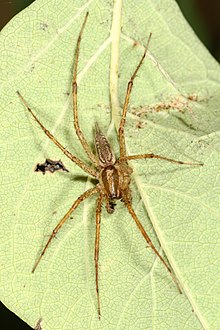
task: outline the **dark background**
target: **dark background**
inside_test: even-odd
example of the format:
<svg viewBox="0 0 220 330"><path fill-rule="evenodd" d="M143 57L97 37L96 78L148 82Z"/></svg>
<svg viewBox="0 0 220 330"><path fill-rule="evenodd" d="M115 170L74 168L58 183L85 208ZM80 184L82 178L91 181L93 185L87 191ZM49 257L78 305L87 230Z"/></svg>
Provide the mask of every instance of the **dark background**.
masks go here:
<svg viewBox="0 0 220 330"><path fill-rule="evenodd" d="M185 17L192 27L200 39L206 46L214 57L220 62L220 0L176 0L180 7ZM6 25L8 21L20 11L26 7L34 1L32 0L16 0L10 1L0 0L0 30ZM16 315L11 312L2 304L0 305L1 315L1 321L2 327L5 330L17 329L28 330L32 329L25 323L19 319Z"/></svg>

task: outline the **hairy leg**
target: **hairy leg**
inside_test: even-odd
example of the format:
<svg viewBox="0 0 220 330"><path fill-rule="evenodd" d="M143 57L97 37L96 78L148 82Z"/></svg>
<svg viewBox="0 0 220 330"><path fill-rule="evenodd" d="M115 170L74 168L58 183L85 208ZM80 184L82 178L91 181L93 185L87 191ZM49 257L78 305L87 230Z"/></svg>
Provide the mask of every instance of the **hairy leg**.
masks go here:
<svg viewBox="0 0 220 330"><path fill-rule="evenodd" d="M95 264L96 282L96 289L98 305L98 316L100 320L101 313L100 308L100 304L99 285L99 263L98 265L99 259L99 251L100 233L101 214L102 202L103 198L101 192L97 200L96 215L96 229L95 248L95 252L94 256Z"/></svg>
<svg viewBox="0 0 220 330"><path fill-rule="evenodd" d="M32 270L32 274L35 271L40 261L52 240L56 235L66 221L74 210L79 206L79 204L87 198L98 192L98 188L96 187L89 189L80 196L77 199L73 204L66 214L64 216L53 230L47 242L35 264Z"/></svg>
<svg viewBox="0 0 220 330"><path fill-rule="evenodd" d="M140 61L131 78L127 86L127 90L123 107L122 117L121 119L119 128L118 132L120 149L120 158L125 157L126 155L125 139L124 132L124 128L126 120L126 117L129 101L133 85L133 82L146 56L146 55L151 37L151 32L148 39L147 45L145 49L144 53Z"/></svg>
<svg viewBox="0 0 220 330"><path fill-rule="evenodd" d="M97 172L90 167L85 164L79 159L73 155L67 150L66 149L46 128L40 121L29 106L18 90L17 93L23 103L29 112L30 112L34 119L39 125L44 132L52 141L65 155L81 168L86 172L91 175L95 177L97 177Z"/></svg>
<svg viewBox="0 0 220 330"><path fill-rule="evenodd" d="M79 126L78 118L77 105L77 80L76 82L77 76L77 72L79 55L80 45L82 37L83 31L85 27L88 16L89 13L87 12L82 26L78 37L76 49L75 54L75 60L73 72L72 90L73 102L73 103L74 125L76 133L85 151L92 163L96 166L98 166L98 162L97 158L93 153L89 145L86 140L86 139Z"/></svg>
<svg viewBox="0 0 220 330"><path fill-rule="evenodd" d="M132 206L130 198L125 194L123 197L124 202L128 210L136 224L137 224L138 228L148 244L154 252L160 259L168 271L176 285L180 293L182 293L178 281L170 267L169 267L167 263L156 248L152 242L138 218Z"/></svg>
<svg viewBox="0 0 220 330"><path fill-rule="evenodd" d="M151 153L149 154L145 154L135 155L127 156L120 158L120 161L125 161L139 159L155 158L167 161L178 164L190 165L199 166L203 166L203 163L199 163L185 162L172 159L158 155Z"/></svg>

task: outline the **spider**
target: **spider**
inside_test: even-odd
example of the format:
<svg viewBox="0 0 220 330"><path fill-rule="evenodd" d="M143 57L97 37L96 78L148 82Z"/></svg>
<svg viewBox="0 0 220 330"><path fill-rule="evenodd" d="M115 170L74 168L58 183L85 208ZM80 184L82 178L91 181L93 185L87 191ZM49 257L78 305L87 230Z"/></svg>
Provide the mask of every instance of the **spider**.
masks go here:
<svg viewBox="0 0 220 330"><path fill-rule="evenodd" d="M151 153L147 154L133 155L127 155L126 150L124 130L129 102L134 80L146 56L151 36L150 33L144 53L128 83L122 114L118 131L118 135L120 154L117 159L107 139L100 129L97 122L95 128L95 139L96 155L92 150L79 126L77 108L77 72L81 39L87 20L89 13L87 12L84 19L77 41L75 53L73 72L72 87L74 127L79 140L91 163L91 165L86 164L66 149L46 128L40 121L29 106L18 90L17 93L21 101L47 136L62 152L85 172L89 175L95 178L98 182L95 187L89 189L81 194L74 202L70 208L53 230L49 238L40 255L34 265L32 272L33 274L47 249L53 239L75 209L86 199L94 194L98 194L96 205L96 223L95 246L94 258L95 266L95 276L97 303L98 318L100 319L101 313L99 287L99 253L100 233L101 215L102 205L105 200L107 212L111 214L114 212L115 200L121 200L127 209L147 243L159 258L165 267L175 283L180 293L182 293L176 277L174 273L168 264L155 247L136 214L132 205L132 200L130 186L132 172L132 168L128 165L128 161L151 158L155 158L177 164L194 165L204 165L201 163L194 163L179 161Z"/></svg>

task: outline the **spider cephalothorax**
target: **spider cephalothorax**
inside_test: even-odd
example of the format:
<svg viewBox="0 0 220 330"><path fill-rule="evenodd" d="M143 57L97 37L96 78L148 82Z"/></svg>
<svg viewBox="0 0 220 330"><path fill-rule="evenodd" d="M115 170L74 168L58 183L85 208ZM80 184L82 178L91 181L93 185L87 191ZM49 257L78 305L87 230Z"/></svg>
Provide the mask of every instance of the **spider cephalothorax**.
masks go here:
<svg viewBox="0 0 220 330"><path fill-rule="evenodd" d="M134 155L128 156L126 152L124 130L130 95L132 90L134 80L146 56L151 34L150 35L144 53L129 82L127 88L120 125L118 131L118 135L120 154L117 160L111 148L109 143L97 124L95 130L95 143L97 155L93 153L79 126L77 108L77 72L80 44L83 31L88 17L88 12L84 20L77 42L74 65L72 86L74 121L74 125L77 136L92 165L88 165L68 151L45 127L33 112L19 92L17 92L21 100L27 109L44 132L62 152L85 172L89 175L98 180L96 186L87 190L78 197L70 208L53 230L45 246L31 271L34 272L44 254L52 240L69 217L74 210L87 198L95 194L98 194L96 210L96 225L95 248L95 255L94 255L96 275L96 289L98 304L98 313L99 319L101 314L100 307L99 282L99 269L98 265L99 257L100 228L101 218L101 212L103 201L105 200L108 213L114 213L115 200L122 200L130 214L147 243L160 259L168 271L180 291L179 285L175 276L168 264L155 247L138 218L132 206L131 193L129 186L130 185L132 170L127 161L149 158L156 158L178 164L195 165L204 165L199 163L196 164L174 160L163 156L156 155L152 153L148 154Z"/></svg>

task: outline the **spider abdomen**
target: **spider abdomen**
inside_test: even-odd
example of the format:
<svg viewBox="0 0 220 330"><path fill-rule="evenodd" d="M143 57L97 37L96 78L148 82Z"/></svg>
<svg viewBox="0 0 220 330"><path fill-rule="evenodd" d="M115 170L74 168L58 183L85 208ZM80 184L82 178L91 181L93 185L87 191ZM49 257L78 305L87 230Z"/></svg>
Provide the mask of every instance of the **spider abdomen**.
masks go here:
<svg viewBox="0 0 220 330"><path fill-rule="evenodd" d="M115 157L115 156L107 139L103 133L101 131L97 123L96 122L95 131L95 143L97 154L99 161L100 166L103 167L108 167L114 164L116 160Z"/></svg>

